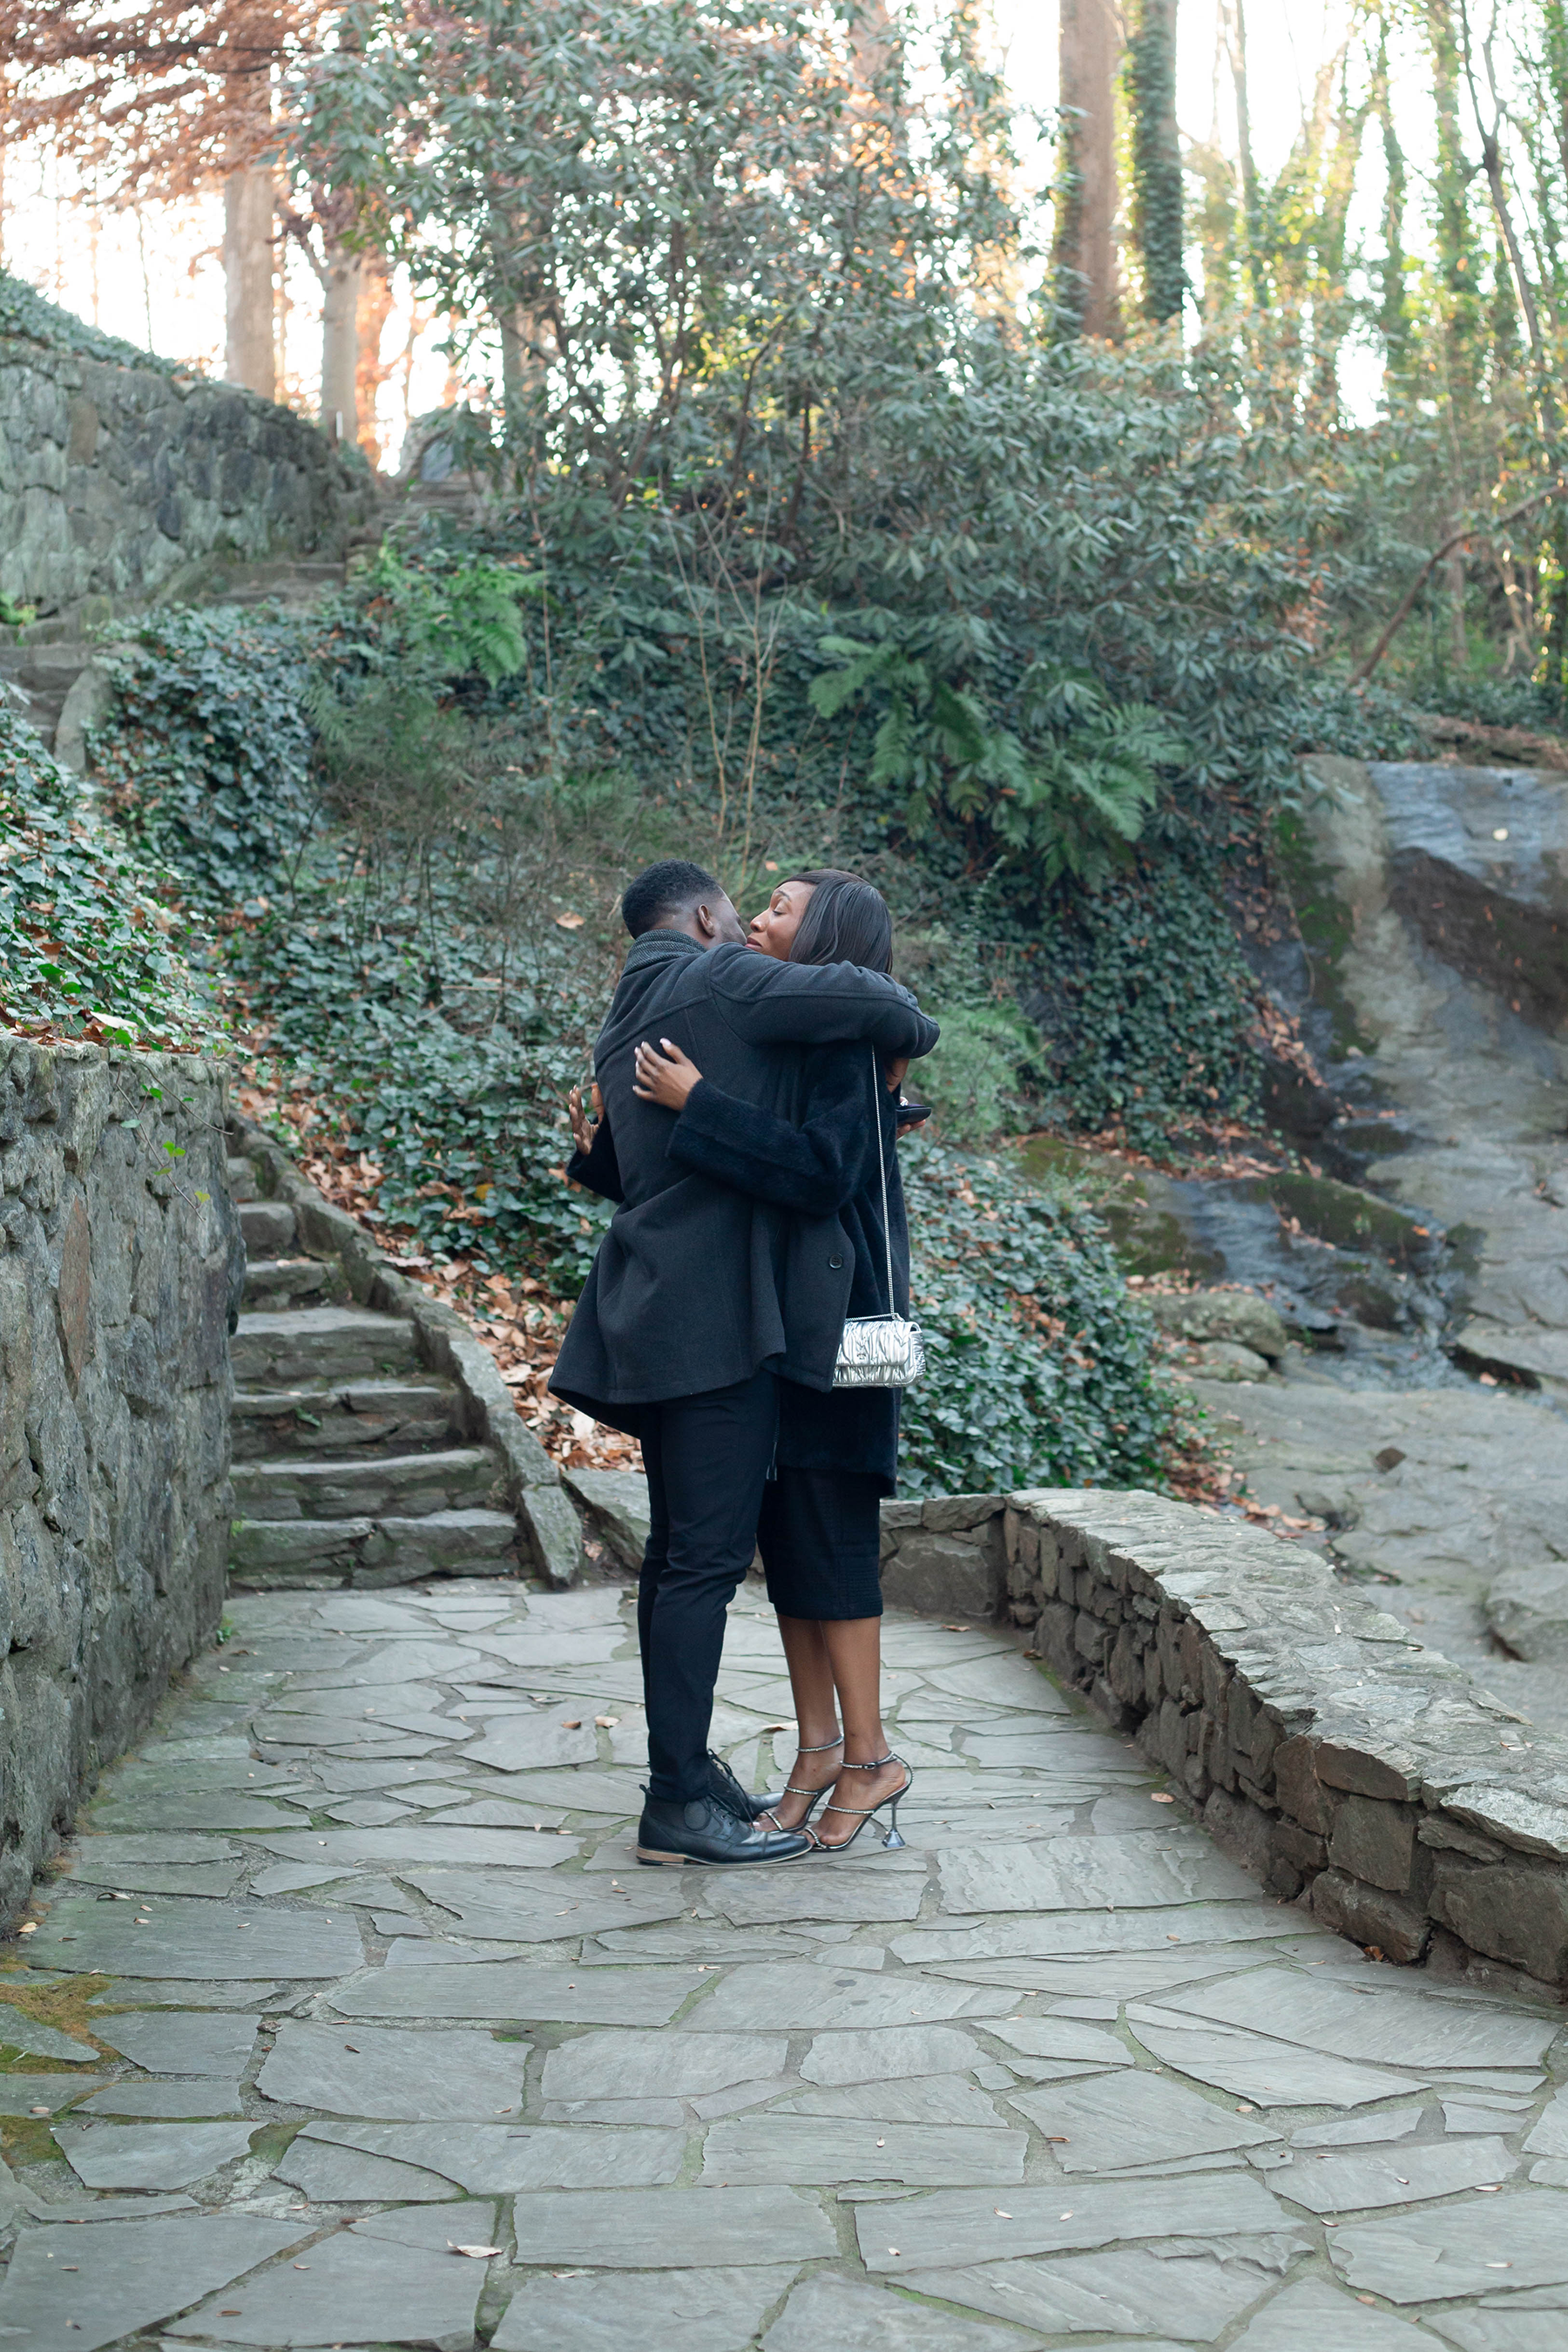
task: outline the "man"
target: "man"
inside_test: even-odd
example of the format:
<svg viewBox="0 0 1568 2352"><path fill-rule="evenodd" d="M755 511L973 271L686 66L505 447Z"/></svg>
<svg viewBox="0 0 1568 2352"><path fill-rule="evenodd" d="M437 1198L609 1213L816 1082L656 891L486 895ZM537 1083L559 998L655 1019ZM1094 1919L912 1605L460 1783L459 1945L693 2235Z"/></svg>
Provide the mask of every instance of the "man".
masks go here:
<svg viewBox="0 0 1568 2352"><path fill-rule="evenodd" d="M672 859L648 868L627 887L621 911L634 942L595 1050L595 1070L617 1167L620 1204L596 1255L549 1385L553 1394L640 1439L649 1483L650 1523L637 1599L651 1771L637 1849L641 1862L733 1864L785 1859L810 1850L806 1836L754 1828L752 1802L707 1746L728 1602L749 1568L776 1427L775 1365L785 1353L785 1297L792 1341L813 1330L837 1347L852 1271L837 1219L801 1220L671 1162L667 1149L674 1116L633 1092L637 1044L666 1036L689 1055L717 1087L789 1118L798 1077L796 1046L865 1039L890 1060L929 1053L939 1033L897 982L853 965L800 966L748 951L733 905L704 868Z"/></svg>

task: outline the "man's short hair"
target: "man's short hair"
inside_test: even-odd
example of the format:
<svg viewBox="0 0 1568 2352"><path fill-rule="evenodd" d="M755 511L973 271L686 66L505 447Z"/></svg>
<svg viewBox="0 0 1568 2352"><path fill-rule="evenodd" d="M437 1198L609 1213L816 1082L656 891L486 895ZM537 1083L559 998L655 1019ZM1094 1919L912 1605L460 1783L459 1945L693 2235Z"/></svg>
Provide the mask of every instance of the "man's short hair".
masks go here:
<svg viewBox="0 0 1568 2352"><path fill-rule="evenodd" d="M689 861L668 858L649 866L635 877L622 897L621 912L628 932L634 940L705 900L710 901L722 895L720 884L707 870Z"/></svg>

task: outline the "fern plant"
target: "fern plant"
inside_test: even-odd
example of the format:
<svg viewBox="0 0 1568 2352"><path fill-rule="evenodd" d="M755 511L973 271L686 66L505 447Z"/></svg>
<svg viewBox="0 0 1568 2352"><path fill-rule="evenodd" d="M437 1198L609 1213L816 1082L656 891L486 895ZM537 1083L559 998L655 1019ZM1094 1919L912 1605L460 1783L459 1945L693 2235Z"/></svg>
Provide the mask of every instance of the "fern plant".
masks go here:
<svg viewBox="0 0 1568 2352"><path fill-rule="evenodd" d="M544 594L543 575L482 555L442 568L409 566L393 548L384 545L367 576L373 607L384 630L438 680L453 680L477 673L491 687L524 667L526 646L520 604Z"/></svg>
<svg viewBox="0 0 1568 2352"><path fill-rule="evenodd" d="M1067 873L1096 887L1139 836L1159 793L1159 772L1189 757L1188 745L1160 712L1146 704L1116 702L1090 671L1037 658L1025 672L1018 688L1016 728L999 723L965 675L983 667L989 649L984 624L977 619L906 622L876 610L858 617L867 635L831 635L818 641L818 653L835 666L817 674L809 689L812 705L823 718L833 719L855 705L879 707L869 780L903 791L905 824L916 838L929 832L943 813L985 835L997 854L1032 856L1046 887Z"/></svg>

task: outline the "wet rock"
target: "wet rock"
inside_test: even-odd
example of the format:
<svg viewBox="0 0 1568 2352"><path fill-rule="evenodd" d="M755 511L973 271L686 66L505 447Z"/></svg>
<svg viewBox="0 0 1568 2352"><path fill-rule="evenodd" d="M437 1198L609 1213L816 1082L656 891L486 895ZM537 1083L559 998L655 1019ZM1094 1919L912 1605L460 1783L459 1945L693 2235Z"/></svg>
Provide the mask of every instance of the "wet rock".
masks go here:
<svg viewBox="0 0 1568 2352"><path fill-rule="evenodd" d="M1568 1663L1568 1562L1549 1562L1540 1566L1511 1569L1494 1580L1485 1599L1486 1616L1492 1632L1518 1656L1529 1662Z"/></svg>
<svg viewBox="0 0 1568 2352"><path fill-rule="evenodd" d="M1188 1341L1226 1342L1273 1363L1285 1355L1289 1337L1279 1311L1268 1302L1247 1290L1213 1289L1176 1294L1150 1293L1142 1300L1162 1329Z"/></svg>
<svg viewBox="0 0 1568 2352"><path fill-rule="evenodd" d="M1253 1382L1268 1378L1271 1368L1268 1360L1246 1347L1234 1343L1219 1341L1195 1347L1190 1359L1193 1370L1204 1378L1227 1382Z"/></svg>

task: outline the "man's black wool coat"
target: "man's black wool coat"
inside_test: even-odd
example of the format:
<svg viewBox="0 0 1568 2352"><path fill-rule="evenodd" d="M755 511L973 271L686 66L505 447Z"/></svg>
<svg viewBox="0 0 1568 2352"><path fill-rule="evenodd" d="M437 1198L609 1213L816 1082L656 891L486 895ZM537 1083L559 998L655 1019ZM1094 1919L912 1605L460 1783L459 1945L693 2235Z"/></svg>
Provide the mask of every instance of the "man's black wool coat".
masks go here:
<svg viewBox="0 0 1568 2352"><path fill-rule="evenodd" d="M635 1045L668 1036L719 1088L796 1124L803 1104L800 1047L858 1040L887 1056L925 1055L939 1031L897 982L852 965L797 966L734 945L704 950L684 933L658 929L635 941L595 1049L595 1068L613 1138L623 1199L596 1255L550 1382L552 1391L610 1424L637 1429L637 1406L731 1385L767 1365L815 1385L828 1386L853 1278L853 1254L837 1215L798 1216L683 1165L669 1150L677 1115L633 1094Z"/></svg>

